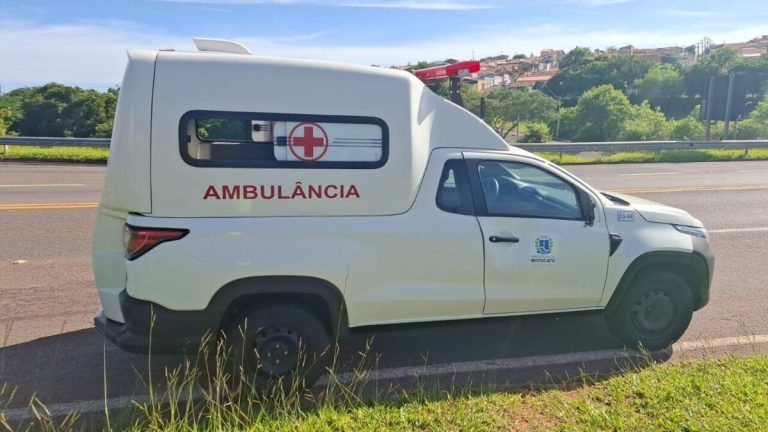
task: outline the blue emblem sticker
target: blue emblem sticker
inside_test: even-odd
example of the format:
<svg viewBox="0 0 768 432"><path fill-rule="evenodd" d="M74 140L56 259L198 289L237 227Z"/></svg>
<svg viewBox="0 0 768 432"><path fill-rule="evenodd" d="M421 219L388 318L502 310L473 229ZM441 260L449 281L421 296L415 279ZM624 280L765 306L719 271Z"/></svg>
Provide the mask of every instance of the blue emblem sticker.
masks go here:
<svg viewBox="0 0 768 432"><path fill-rule="evenodd" d="M541 255L547 255L551 253L554 246L554 242L550 237L546 236L539 236L535 242L535 248L537 253Z"/></svg>
<svg viewBox="0 0 768 432"><path fill-rule="evenodd" d="M556 261L554 254L553 254L555 243L551 237L543 235L537 237L533 243L533 248L535 253L531 255L531 265L554 265Z"/></svg>
<svg viewBox="0 0 768 432"><path fill-rule="evenodd" d="M618 211L617 214L617 221L622 222L633 222L634 220L635 213L632 211Z"/></svg>

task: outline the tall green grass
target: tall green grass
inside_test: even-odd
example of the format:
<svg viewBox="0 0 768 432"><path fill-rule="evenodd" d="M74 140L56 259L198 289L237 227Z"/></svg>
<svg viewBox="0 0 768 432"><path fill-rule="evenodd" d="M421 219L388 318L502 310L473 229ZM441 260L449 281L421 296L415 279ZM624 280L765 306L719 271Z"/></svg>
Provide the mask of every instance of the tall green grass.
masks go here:
<svg viewBox="0 0 768 432"><path fill-rule="evenodd" d="M421 386L407 390L391 386L379 390L366 370L377 367L367 346L351 378L342 381L332 367L323 386L304 391L299 385L279 386L267 392L252 388L228 359L226 347L220 341L203 345L216 351L212 356L203 348L197 357L187 359L178 367L164 369L162 376L164 391L151 393L147 401L136 402L130 410L117 413L104 409L102 427L106 430L138 432L144 431L426 431L575 430L580 431L768 430L768 357L756 355L746 358L713 359L672 364L636 364L609 378L586 375L558 384L549 383L525 388L497 386L474 390L452 386L442 390ZM37 399L32 401L36 420L20 429L54 431L87 428L76 413L55 419ZM19 430L0 414L0 429Z"/></svg>

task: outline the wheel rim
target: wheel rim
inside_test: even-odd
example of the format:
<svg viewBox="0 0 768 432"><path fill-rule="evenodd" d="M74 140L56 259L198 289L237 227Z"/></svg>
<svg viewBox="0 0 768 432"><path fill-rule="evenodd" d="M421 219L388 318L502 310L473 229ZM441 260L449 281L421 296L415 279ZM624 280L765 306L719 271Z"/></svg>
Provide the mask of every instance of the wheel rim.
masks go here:
<svg viewBox="0 0 768 432"><path fill-rule="evenodd" d="M258 372L272 376L278 376L283 375L295 369L298 364L300 346L298 334L290 328L279 326L273 326L262 329L256 333L253 343L253 348L258 364Z"/></svg>
<svg viewBox="0 0 768 432"><path fill-rule="evenodd" d="M635 302L632 312L634 324L641 331L647 333L657 333L666 329L674 321L674 304L671 298L663 291L657 290L647 292Z"/></svg>

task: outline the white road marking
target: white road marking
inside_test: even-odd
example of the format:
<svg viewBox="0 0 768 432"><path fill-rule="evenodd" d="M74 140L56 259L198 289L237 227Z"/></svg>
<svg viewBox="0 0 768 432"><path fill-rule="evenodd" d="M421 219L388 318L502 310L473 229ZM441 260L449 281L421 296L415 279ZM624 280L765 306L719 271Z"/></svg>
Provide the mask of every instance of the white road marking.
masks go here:
<svg viewBox="0 0 768 432"><path fill-rule="evenodd" d="M738 228L716 229L708 230L709 233L730 233L751 232L755 232L768 231L768 227L755 227L751 228Z"/></svg>
<svg viewBox="0 0 768 432"><path fill-rule="evenodd" d="M0 186L0 188L5 188L26 187L78 187L87 186L84 184L4 184Z"/></svg>
<svg viewBox="0 0 768 432"><path fill-rule="evenodd" d="M529 367L551 366L581 363L591 361L602 361L624 359L646 355L637 350L626 350L612 349L596 351L477 361L472 361L411 367L391 368L362 372L367 379L399 379L461 373L478 373ZM111 411L148 403L150 399L148 395L137 395L112 398L53 404L45 406L52 417L63 416L73 412L82 414L103 412L106 406ZM673 345L674 353L679 354L716 348L768 344L768 335L751 335L678 342ZM28 408L15 408L4 410L5 419L12 424L36 419L34 413ZM350 372L337 375L337 380L342 384L352 382L361 378L359 373ZM315 385L323 387L328 384L328 376L322 376ZM191 399L198 400L202 398L202 392L194 391ZM165 395L156 394L155 399L162 401ZM182 396L181 402L188 400Z"/></svg>
<svg viewBox="0 0 768 432"><path fill-rule="evenodd" d="M768 172L768 169L751 169L749 170L739 170L738 172L744 173L757 172Z"/></svg>
<svg viewBox="0 0 768 432"><path fill-rule="evenodd" d="M665 175L675 175L682 174L679 172L653 172L651 173L633 173L617 174L620 176L646 176Z"/></svg>

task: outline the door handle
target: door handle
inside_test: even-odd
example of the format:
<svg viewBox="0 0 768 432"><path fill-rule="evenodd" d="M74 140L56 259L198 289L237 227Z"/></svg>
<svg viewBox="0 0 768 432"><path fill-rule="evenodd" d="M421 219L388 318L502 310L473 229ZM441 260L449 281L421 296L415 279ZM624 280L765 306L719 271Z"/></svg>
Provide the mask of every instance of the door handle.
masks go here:
<svg viewBox="0 0 768 432"><path fill-rule="evenodd" d="M519 238L514 236L510 237L492 236L488 238L490 242L495 243L504 242L517 243L519 242Z"/></svg>

